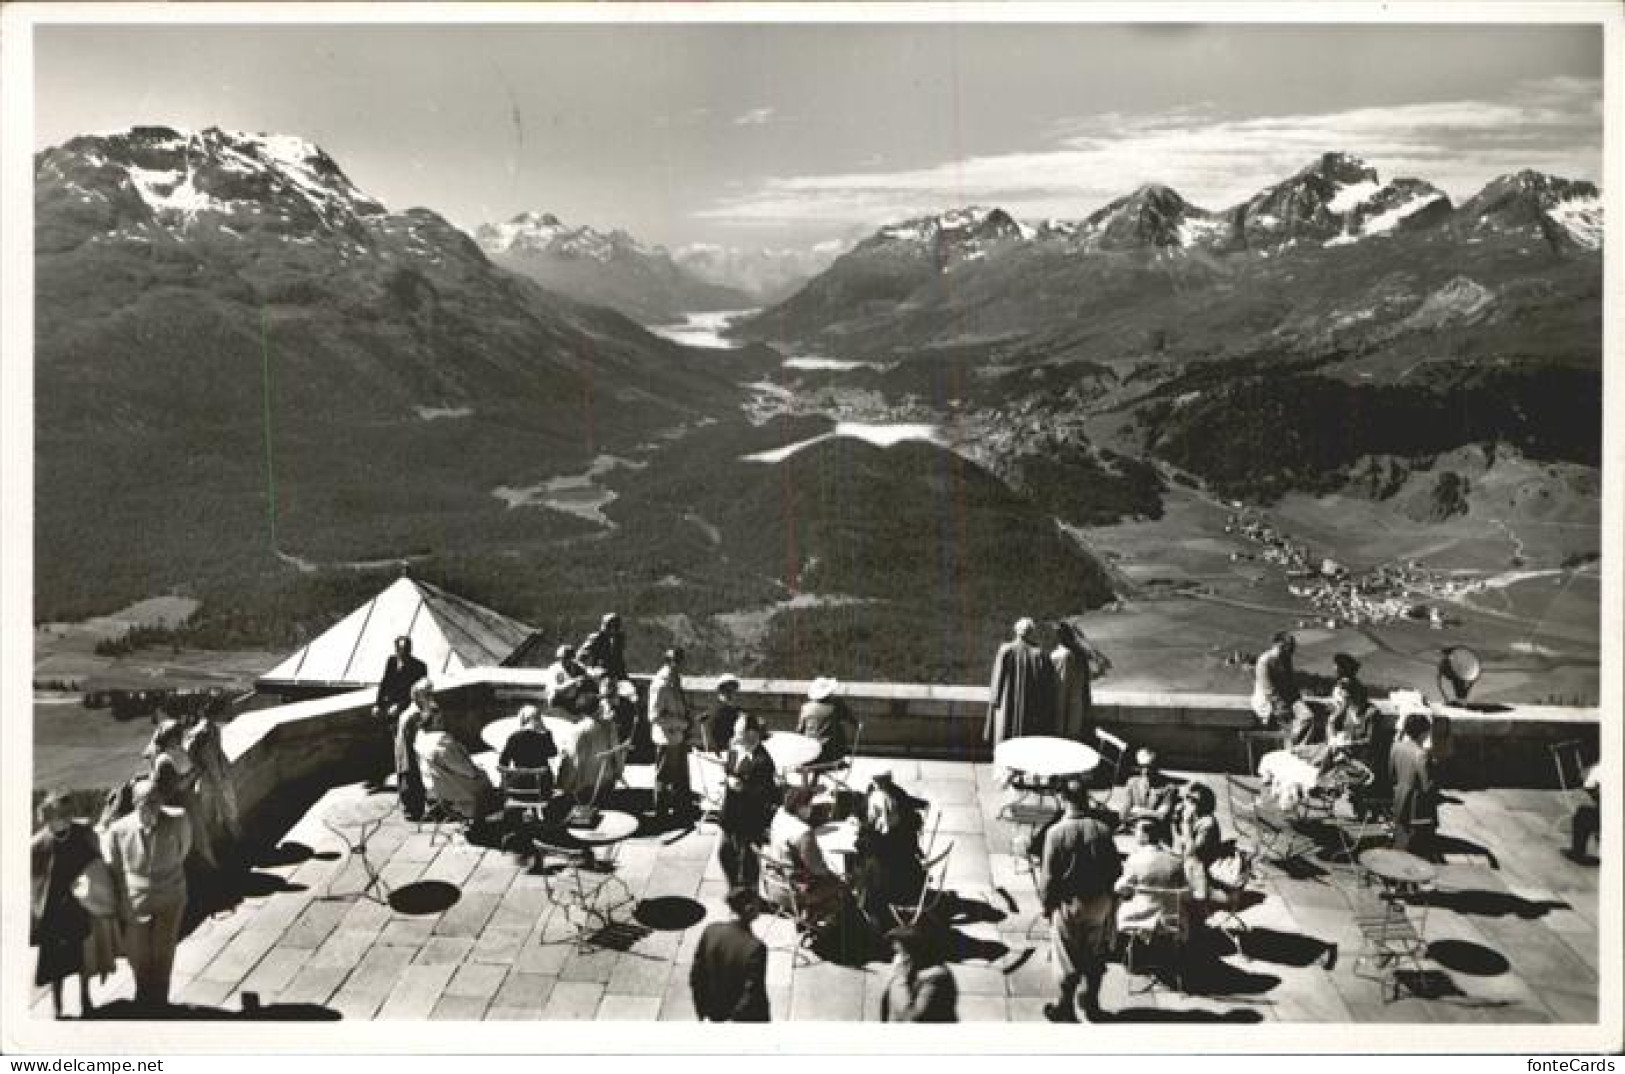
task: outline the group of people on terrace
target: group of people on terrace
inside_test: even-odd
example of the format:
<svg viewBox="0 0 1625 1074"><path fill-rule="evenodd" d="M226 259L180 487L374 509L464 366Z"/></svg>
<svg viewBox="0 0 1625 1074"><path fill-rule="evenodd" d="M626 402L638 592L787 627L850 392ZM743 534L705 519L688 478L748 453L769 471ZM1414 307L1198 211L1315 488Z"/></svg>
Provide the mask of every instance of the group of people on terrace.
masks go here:
<svg viewBox="0 0 1625 1074"><path fill-rule="evenodd" d="M612 613L578 646L560 646L542 676L542 696L518 709L516 730L501 743L494 779L458 735L408 637L399 637L379 681L373 712L390 731L397 800L405 817L463 820L471 839L493 834L520 851L532 829L510 809L516 791L547 804L536 824L565 829L574 808L613 791L631 758L653 759L652 821L692 822L700 813L691 774L715 772L721 790L713 805L730 918L705 929L689 977L697 1013L708 1020L767 1020L766 949L751 924L765 910L793 916L810 931L890 945L894 959L881 1010L887 1020L955 1021L957 988L947 957L945 921L924 911L933 861L922 838L930 804L902 788L882 761L861 784L849 779L861 726L830 677L811 682L796 728L817 747L788 769L775 762L765 721L741 708L739 678L724 674L704 712L683 686L684 652L669 648L643 694L628 675L622 621ZM33 941L39 948L38 984L49 984L59 1013L64 979L79 974L82 1008L90 1011L88 981L109 973L121 953L131 961L138 1005L163 1006L192 877L234 869L241 831L219 728L201 715L157 728L140 775L111 797L98 830L76 820L67 796L47 795L34 845ZM1240 909L1252 862L1221 829L1212 787L1163 774L1151 749L1139 748L1116 812L1091 799L1103 772L1082 772L1041 788L1054 809L1015 846L1031 863L1051 945L1059 995L1044 1011L1053 1022L1100 1016L1101 980L1120 939L1166 911L1157 892L1186 891L1196 916ZM1424 711L1401 711L1397 729L1377 711L1350 655L1333 656L1336 675L1328 697L1305 696L1294 667L1295 638L1282 632L1256 661L1252 708L1263 726L1277 731L1284 751L1321 773L1351 764L1367 771L1392 815L1395 847L1425 854L1438 820L1432 723ZM992 743L1043 734L1098 745L1091 686L1111 662L1069 622L1053 624L1054 648L1043 646L1034 620L1022 618L994 659L985 731ZM1592 804L1573 819L1577 861L1597 829L1595 769L1587 785ZM854 838L831 859L820 839L835 822L850 825Z"/></svg>
<svg viewBox="0 0 1625 1074"><path fill-rule="evenodd" d="M89 985L114 973L118 957L127 958L135 981L135 1004L148 1008L166 1004L174 958L186 914L200 885L213 884L241 870L238 852L241 835L235 792L217 724L202 710L183 718L161 721L143 755L141 770L109 794L94 825L78 818L86 812L67 792L49 791L37 808L41 825L31 842L32 888L30 942L39 948L35 984L50 986L53 1011L61 1016L63 986L68 977L78 976L81 1012L93 1011Z"/></svg>

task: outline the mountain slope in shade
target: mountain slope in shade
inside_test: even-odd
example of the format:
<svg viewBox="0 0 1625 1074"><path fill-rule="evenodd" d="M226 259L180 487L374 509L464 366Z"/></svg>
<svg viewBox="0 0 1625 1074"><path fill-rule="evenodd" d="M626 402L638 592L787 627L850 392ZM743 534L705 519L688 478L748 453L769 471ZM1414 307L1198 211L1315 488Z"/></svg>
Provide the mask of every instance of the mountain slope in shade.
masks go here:
<svg viewBox="0 0 1625 1074"><path fill-rule="evenodd" d="M315 559L367 559L443 547L467 526L466 543L523 541L566 525L547 511L508 512L489 490L581 466L600 450L640 443L651 430L692 422L731 405L738 392L704 357L652 336L618 314L563 298L492 264L469 238L429 209L393 213L355 188L325 153L294 138L138 127L117 135L76 138L36 156L36 443L38 590L43 608L157 592L218 571L244 577L275 567L279 552Z"/></svg>
<svg viewBox="0 0 1625 1074"><path fill-rule="evenodd" d="M546 287L585 302L607 306L645 324L673 323L688 311L745 309L756 303L741 290L712 283L681 267L664 248L645 246L620 229L605 233L586 225L568 226L551 214L525 212L504 223L480 225L474 236L491 260L531 278Z"/></svg>

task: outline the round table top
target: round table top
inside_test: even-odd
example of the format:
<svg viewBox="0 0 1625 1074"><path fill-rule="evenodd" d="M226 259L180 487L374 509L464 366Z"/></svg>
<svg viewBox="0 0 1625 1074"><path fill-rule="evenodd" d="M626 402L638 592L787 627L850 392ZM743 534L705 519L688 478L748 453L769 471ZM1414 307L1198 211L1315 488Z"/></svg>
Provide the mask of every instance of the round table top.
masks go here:
<svg viewBox="0 0 1625 1074"><path fill-rule="evenodd" d="M490 747L499 752L505 747L507 741L519 727L518 716L499 719L485 726L481 731L481 739ZM576 726L574 722L560 717L546 715L542 717L544 725L557 743L565 736L574 734Z"/></svg>
<svg viewBox="0 0 1625 1074"><path fill-rule="evenodd" d="M582 843L600 845L622 841L634 835L640 826L638 818L625 812L610 810L600 810L597 824L590 828L572 827L568 828L568 836Z"/></svg>
<svg viewBox="0 0 1625 1074"><path fill-rule="evenodd" d="M1086 773L1097 767L1102 759L1096 750L1076 741L1048 736L1025 736L1009 739L998 744L994 751L994 764L998 767L1034 776L1052 778Z"/></svg>
<svg viewBox="0 0 1625 1074"><path fill-rule="evenodd" d="M782 771L799 769L813 763L821 752L821 744L816 739L793 732L776 732L763 741L763 745L773 760L776 767Z"/></svg>
<svg viewBox="0 0 1625 1074"><path fill-rule="evenodd" d="M322 821L329 826L343 828L361 827L383 821L395 810L396 799L388 795L370 795L365 797L344 800L335 804L324 812Z"/></svg>
<svg viewBox="0 0 1625 1074"><path fill-rule="evenodd" d="M1358 858L1361 865L1380 878L1389 882L1415 884L1431 882L1436 874L1433 866L1424 860L1405 851L1385 848L1364 851Z"/></svg>

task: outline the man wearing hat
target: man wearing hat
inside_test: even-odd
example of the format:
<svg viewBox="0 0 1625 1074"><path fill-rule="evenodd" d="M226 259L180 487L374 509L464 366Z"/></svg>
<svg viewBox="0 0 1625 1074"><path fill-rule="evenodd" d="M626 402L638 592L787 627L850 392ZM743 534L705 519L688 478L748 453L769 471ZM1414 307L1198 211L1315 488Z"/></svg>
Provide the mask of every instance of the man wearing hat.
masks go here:
<svg viewBox="0 0 1625 1074"><path fill-rule="evenodd" d="M726 755L738 718L743 714L735 702L741 681L733 674L723 674L716 683L716 701L705 720L706 747L712 752L719 755Z"/></svg>
<svg viewBox="0 0 1625 1074"><path fill-rule="evenodd" d="M813 764L828 764L842 759L852 752L847 728L856 724L854 718L842 699L836 696L839 686L838 680L828 677L818 677L810 684L807 694L808 699L799 712L798 732L819 741L822 749Z"/></svg>
<svg viewBox="0 0 1625 1074"><path fill-rule="evenodd" d="M184 865L192 843L191 825L184 812L163 807L151 780L139 780L132 790L133 811L113 823L107 832L106 851L117 897L119 918L136 987L135 1003L146 1008L167 1006L172 969L188 894Z"/></svg>
<svg viewBox="0 0 1625 1074"><path fill-rule="evenodd" d="M1178 796L1176 787L1157 769L1155 752L1143 747L1136 751L1135 760L1137 772L1126 783L1127 801L1123 818L1124 827L1130 827L1143 818L1166 825L1171 823Z"/></svg>
<svg viewBox="0 0 1625 1074"><path fill-rule="evenodd" d="M589 635L578 649L576 657L587 668L600 670L603 677L613 682L627 678L627 668L625 660L625 639L620 615L611 611L602 617L600 628Z"/></svg>
<svg viewBox="0 0 1625 1074"><path fill-rule="evenodd" d="M698 1018L703 1021L726 1022L766 1022L772 1019L766 987L767 947L752 931L751 925L760 911L754 891L736 886L727 893L726 901L732 916L729 921L711 924L700 934L689 976L692 1000Z"/></svg>
<svg viewBox="0 0 1625 1074"><path fill-rule="evenodd" d="M1032 619L1024 617L1014 623L1012 639L999 648L994 662L989 697L989 707L984 729L984 739L996 745L1010 738L1053 733L1055 677L1050 657L1037 643L1036 625Z"/></svg>

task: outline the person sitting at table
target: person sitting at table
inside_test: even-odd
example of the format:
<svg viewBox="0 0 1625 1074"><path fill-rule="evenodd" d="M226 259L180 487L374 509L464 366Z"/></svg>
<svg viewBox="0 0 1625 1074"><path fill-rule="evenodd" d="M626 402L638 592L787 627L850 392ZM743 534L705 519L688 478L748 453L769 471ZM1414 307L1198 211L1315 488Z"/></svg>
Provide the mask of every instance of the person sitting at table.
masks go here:
<svg viewBox="0 0 1625 1074"><path fill-rule="evenodd" d="M1206 897L1206 871L1196 858L1177 854L1167 845L1163 823L1153 818L1142 818L1134 823L1136 846L1124 862L1122 875L1116 883L1116 890L1121 899L1117 912L1117 924L1120 929L1151 926L1172 910L1183 916L1187 911L1186 901ZM1161 892L1177 890L1182 892L1179 906L1175 909Z"/></svg>
<svg viewBox="0 0 1625 1074"><path fill-rule="evenodd" d="M1438 823L1438 789L1433 779L1431 754L1425 746L1431 725L1429 717L1415 710L1404 716L1401 734L1390 751L1389 773L1393 791L1394 848L1426 857Z"/></svg>
<svg viewBox="0 0 1625 1074"><path fill-rule="evenodd" d="M426 721L415 743L427 795L431 800L467 822L467 830L471 833L484 827L485 818L501 806L501 795L484 771L474 763L467 749L445 729L443 714L438 712Z"/></svg>
<svg viewBox="0 0 1625 1074"><path fill-rule="evenodd" d="M416 821L422 817L425 806L425 791L416 749L416 741L426 721L438 717L440 711L434 696L430 680L422 679L411 687L410 703L398 712L393 740L394 766L396 777L397 796L404 816L409 820Z"/></svg>
<svg viewBox="0 0 1625 1074"><path fill-rule="evenodd" d="M847 757L851 752L849 728L855 727L855 720L844 701L836 695L839 688L838 680L828 677L818 677L809 686L806 702L800 710L797 729L800 734L817 740L820 744L820 752L813 762L814 765L830 764Z"/></svg>
<svg viewBox="0 0 1625 1074"><path fill-rule="evenodd" d="M1123 817L1122 827L1127 829L1143 818L1159 821L1165 826L1170 825L1180 798L1179 788L1157 768L1155 751L1141 747L1135 754L1136 772L1126 783L1127 796Z"/></svg>
<svg viewBox="0 0 1625 1074"><path fill-rule="evenodd" d="M752 717L741 715L724 759L725 784L719 820L722 835L719 844L719 862L731 886L756 887L760 873L758 848L765 840L774 813L777 790L774 761L762 744L759 723Z"/></svg>
<svg viewBox="0 0 1625 1074"><path fill-rule="evenodd" d="M523 774L504 775L505 789L537 795L544 803L553 793L555 780L549 763L558 753L558 748L544 722L539 707L527 703L517 714L518 728L506 741L499 757L499 768L531 770Z"/></svg>
<svg viewBox="0 0 1625 1074"><path fill-rule="evenodd" d="M1176 813L1174 848L1187 858L1193 858L1205 868L1223 855L1224 849L1222 832L1216 814L1216 796L1210 787L1203 783L1193 782L1184 787L1181 806Z"/></svg>
<svg viewBox="0 0 1625 1074"><path fill-rule="evenodd" d="M802 904L812 917L822 917L838 910L844 895L844 884L826 863L810 822L814 793L811 788L798 786L786 789L782 805L774 816L769 829L768 842L773 853L788 865Z"/></svg>
<svg viewBox="0 0 1625 1074"><path fill-rule="evenodd" d="M620 744L615 723L615 704L612 698L604 697L599 700L596 711L579 722L574 736L559 744L561 760L557 775L557 786L560 791L573 795L581 802L596 801L596 797L613 789L623 770L625 753L616 749Z"/></svg>
<svg viewBox="0 0 1625 1074"><path fill-rule="evenodd" d="M582 695L587 692L582 688L592 681L586 670L575 658L575 649L568 644L557 647L555 654L555 661L543 670L542 678L547 703L557 716L573 719L592 709L580 707L586 699ZM596 686L589 692L596 693ZM591 700L596 705L595 695Z"/></svg>
<svg viewBox="0 0 1625 1074"><path fill-rule="evenodd" d="M706 736L706 749L718 755L726 755L732 742L736 723L742 712L735 703L741 680L731 674L726 674L720 677L716 685L716 700L702 725Z"/></svg>

